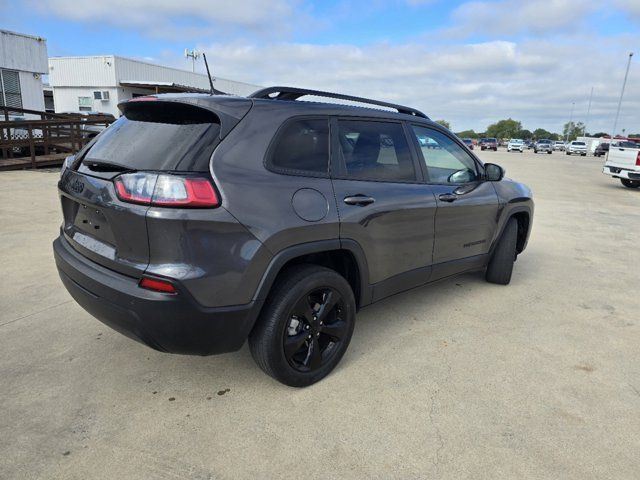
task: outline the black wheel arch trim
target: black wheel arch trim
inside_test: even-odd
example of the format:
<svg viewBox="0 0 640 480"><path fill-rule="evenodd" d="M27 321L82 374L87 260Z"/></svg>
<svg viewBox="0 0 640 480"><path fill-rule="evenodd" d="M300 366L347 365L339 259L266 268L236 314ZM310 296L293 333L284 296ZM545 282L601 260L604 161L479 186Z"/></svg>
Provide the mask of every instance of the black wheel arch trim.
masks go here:
<svg viewBox="0 0 640 480"><path fill-rule="evenodd" d="M529 222L524 241L521 248L518 253L520 253L526 248L532 227L533 209L531 204L531 199L515 200L519 203L508 203L504 205L499 219L495 237L493 238L489 253L489 258L493 254L498 242L502 235L510 219L520 213L527 213L529 220ZM526 205L522 203L526 201Z"/></svg>
<svg viewBox="0 0 640 480"><path fill-rule="evenodd" d="M345 250L349 252L354 256L359 272L360 292L354 292L358 297L358 306L362 307L371 303L372 290L369 284L369 273L365 255L363 249L356 241L349 239L329 239L294 245L286 248L277 253L270 262L260 282L252 300L258 302L262 305L266 299L278 275L286 264L292 260L309 254L340 250Z"/></svg>

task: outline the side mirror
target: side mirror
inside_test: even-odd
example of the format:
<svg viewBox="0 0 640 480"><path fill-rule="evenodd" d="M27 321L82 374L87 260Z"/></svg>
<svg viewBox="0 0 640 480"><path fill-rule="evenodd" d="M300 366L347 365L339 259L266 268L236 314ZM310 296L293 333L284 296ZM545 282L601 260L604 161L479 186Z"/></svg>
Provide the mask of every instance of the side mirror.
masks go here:
<svg viewBox="0 0 640 480"><path fill-rule="evenodd" d="M467 183L471 182L475 180L475 173L468 169L463 169L456 171L450 175L447 179L448 183Z"/></svg>
<svg viewBox="0 0 640 480"><path fill-rule="evenodd" d="M498 165L489 163L484 164L485 176L485 180L490 181L498 181L502 180L505 174L505 170Z"/></svg>

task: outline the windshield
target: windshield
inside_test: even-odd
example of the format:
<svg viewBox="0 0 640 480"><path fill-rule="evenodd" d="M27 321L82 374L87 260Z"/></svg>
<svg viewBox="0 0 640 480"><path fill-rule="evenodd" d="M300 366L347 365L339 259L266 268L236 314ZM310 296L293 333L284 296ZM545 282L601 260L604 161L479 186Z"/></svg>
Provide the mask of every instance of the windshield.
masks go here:
<svg viewBox="0 0 640 480"><path fill-rule="evenodd" d="M583 142L576 141L571 143L574 145L577 146L583 146L587 145Z"/></svg>

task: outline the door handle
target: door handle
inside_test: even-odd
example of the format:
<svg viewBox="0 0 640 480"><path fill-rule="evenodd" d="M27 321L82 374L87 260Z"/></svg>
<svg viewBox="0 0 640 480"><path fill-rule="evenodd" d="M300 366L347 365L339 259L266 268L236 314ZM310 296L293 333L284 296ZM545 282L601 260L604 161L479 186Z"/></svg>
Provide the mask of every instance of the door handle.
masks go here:
<svg viewBox="0 0 640 480"><path fill-rule="evenodd" d="M445 194L440 194L438 198L442 201L448 202L450 203L455 201L458 197L458 195L453 193L443 193Z"/></svg>
<svg viewBox="0 0 640 480"><path fill-rule="evenodd" d="M374 203L375 199L361 194L356 194L358 195L346 196L344 199L344 203L349 205L353 205L364 206Z"/></svg>

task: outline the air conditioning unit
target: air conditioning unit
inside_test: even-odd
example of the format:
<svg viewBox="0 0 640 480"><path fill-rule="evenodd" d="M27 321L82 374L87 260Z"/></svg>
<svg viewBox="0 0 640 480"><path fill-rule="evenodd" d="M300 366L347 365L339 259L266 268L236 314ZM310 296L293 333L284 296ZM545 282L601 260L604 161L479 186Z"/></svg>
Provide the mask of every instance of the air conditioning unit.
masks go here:
<svg viewBox="0 0 640 480"><path fill-rule="evenodd" d="M94 98L94 100L108 101L110 99L109 92L110 91L95 91L93 92Z"/></svg>

